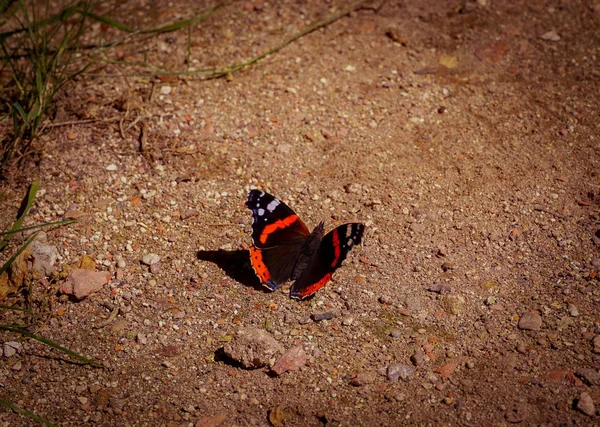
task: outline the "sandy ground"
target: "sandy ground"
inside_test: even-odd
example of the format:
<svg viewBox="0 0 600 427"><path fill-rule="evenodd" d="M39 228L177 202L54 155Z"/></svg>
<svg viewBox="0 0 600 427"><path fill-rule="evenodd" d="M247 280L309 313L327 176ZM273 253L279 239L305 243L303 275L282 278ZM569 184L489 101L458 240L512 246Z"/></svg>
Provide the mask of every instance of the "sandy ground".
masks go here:
<svg viewBox="0 0 600 427"><path fill-rule="evenodd" d="M47 242L60 252L54 275L7 301L32 307L41 314L34 320L20 313L3 311L1 323L29 322L32 331L101 362L104 368L81 367L59 352L27 339L19 352L0 363L0 397L61 425L146 426L345 425L598 425L600 394L600 212L600 113L600 4L596 1L484 1L394 2L372 3L296 41L251 67L222 79L149 75L146 68L103 62L69 85L57 100L51 119L56 125L39 140L44 151L22 169L14 168L0 186L0 226L9 227L34 171L41 181L39 198L25 226L77 216L78 223L47 231ZM190 30L132 39L105 52L108 60L143 62L176 71L234 64L261 53L303 28L345 7L344 1L259 1L230 3ZM367 226L362 246L355 248L330 283L307 302L290 300L286 287L272 294L261 288L248 263L251 216L244 203L251 187L266 190L288 203L310 228L325 220L326 229L355 220ZM262 329L286 350L299 345L308 358L301 368L275 376L266 367L248 370L224 356L223 350L241 327ZM137 28L153 27L195 15L210 5L174 0L167 5L157 2L102 3L96 10ZM88 255L96 263L90 268L110 273L110 282L81 302L57 293L70 267ZM1 426L32 425L32 421L11 411L2 411ZM98 23L86 35L91 43L118 35ZM160 261L150 267L141 261L147 254L158 254ZM315 322L310 315L332 313L333 319ZM1 333L1 342L19 340L18 334Z"/></svg>

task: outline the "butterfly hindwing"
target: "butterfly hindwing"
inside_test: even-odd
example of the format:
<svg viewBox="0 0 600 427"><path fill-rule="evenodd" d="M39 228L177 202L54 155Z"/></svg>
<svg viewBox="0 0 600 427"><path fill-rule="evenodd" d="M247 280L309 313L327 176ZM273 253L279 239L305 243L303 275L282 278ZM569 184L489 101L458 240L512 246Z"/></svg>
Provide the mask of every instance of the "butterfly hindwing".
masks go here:
<svg viewBox="0 0 600 427"><path fill-rule="evenodd" d="M253 189L249 194L246 206L251 209L253 218L252 229L252 236L253 246L250 250L250 257L253 268L263 284L271 290L275 290L290 278L294 266L298 257L300 249L310 233L306 226L299 218L291 208L270 194Z"/></svg>
<svg viewBox="0 0 600 427"><path fill-rule="evenodd" d="M302 273L294 283L290 291L290 297L298 299L303 299L313 294L327 283L331 278L334 272L342 263L351 249L356 245L360 244L364 230L364 225L359 223L347 223L336 228L324 236L317 251L308 267Z"/></svg>

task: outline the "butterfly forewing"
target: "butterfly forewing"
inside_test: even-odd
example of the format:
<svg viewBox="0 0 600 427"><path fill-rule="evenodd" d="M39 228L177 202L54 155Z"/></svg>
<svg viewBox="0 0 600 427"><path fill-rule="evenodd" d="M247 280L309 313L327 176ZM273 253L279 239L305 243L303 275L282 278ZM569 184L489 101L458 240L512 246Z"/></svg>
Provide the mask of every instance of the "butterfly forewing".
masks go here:
<svg viewBox="0 0 600 427"><path fill-rule="evenodd" d="M342 263L351 249L356 245L361 243L364 230L364 225L359 223L347 223L336 228L324 236L318 250L309 266L294 283L290 291L290 296L293 298L303 299L313 294L327 283L331 278L334 272Z"/></svg>
<svg viewBox="0 0 600 427"><path fill-rule="evenodd" d="M250 257L253 268L263 284L271 290L275 290L290 279L291 273L299 254L300 249L309 234L307 227L298 217L293 210L284 203L267 193L256 190L252 190L249 194L246 206L251 209L253 218L252 229L253 246L250 250Z"/></svg>
<svg viewBox="0 0 600 427"><path fill-rule="evenodd" d="M253 219L252 228L252 238L254 246L261 249L272 248L283 245L301 245L304 240L310 233L306 226L295 213L292 209L275 197L267 193L256 190L252 190L249 195L246 205L252 212Z"/></svg>

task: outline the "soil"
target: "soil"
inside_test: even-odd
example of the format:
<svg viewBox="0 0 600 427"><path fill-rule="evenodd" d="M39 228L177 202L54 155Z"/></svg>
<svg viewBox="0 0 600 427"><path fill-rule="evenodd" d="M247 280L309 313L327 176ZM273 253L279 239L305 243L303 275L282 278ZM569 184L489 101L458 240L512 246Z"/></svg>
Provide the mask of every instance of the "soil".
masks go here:
<svg viewBox="0 0 600 427"><path fill-rule="evenodd" d="M254 1L230 3L187 31L133 37L106 51L106 58L67 86L56 100L48 131L38 140L43 153L22 169L14 168L0 187L0 227L10 228L28 184L39 175L41 192L25 226L77 216L79 222L47 231L47 241L60 250L55 275L4 303L30 304L40 313L30 330L102 363L102 368L78 365L70 357L34 340L23 340L23 350L0 365L0 397L62 426L313 425L591 425L600 423L599 413L581 410L586 392L600 408L600 348L592 342L600 333L600 135L600 2L580 1L374 2L306 35L254 65L219 79L206 80L193 75L142 75L149 70L121 63L146 61L160 68L177 71L235 64L262 53L298 31L348 5L343 2ZM325 220L326 229L355 220L367 225L362 245L354 248L331 282L311 299L290 300L287 287L272 293L261 287L249 264L251 212L243 205L251 188L265 189L290 205L310 228ZM222 348L242 326L264 329L287 350L300 344L307 353L306 365L277 376L265 368L247 369L223 356ZM101 4L94 10L137 28L152 28L196 15L210 5L173 0L168 3L141 0ZM112 279L98 292L79 302L57 293L68 267L80 262L88 254ZM91 43L123 37L115 30L96 23L84 37ZM33 425L33 420L4 409L1 426ZM23 322L25 314L4 310L0 323ZM140 261L147 254L157 254L161 261L150 268ZM400 380L388 376L389 365L403 365ZM7 259L25 239L21 235L4 253ZM315 322L311 314L333 313L333 319ZM19 334L1 333L1 342L20 340Z"/></svg>

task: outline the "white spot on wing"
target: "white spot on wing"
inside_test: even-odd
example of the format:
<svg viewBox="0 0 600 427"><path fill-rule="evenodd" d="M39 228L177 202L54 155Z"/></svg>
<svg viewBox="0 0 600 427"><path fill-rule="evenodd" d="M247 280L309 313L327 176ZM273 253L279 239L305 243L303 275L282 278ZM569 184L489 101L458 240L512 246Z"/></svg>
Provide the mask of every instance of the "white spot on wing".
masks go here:
<svg viewBox="0 0 600 427"><path fill-rule="evenodd" d="M261 208L260 208L257 210L258 216L263 216L265 212L265 210Z"/></svg>
<svg viewBox="0 0 600 427"><path fill-rule="evenodd" d="M269 212L273 212L280 203L280 201L276 199L274 199L267 205L267 209Z"/></svg>

